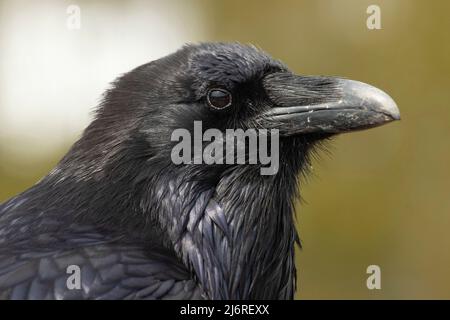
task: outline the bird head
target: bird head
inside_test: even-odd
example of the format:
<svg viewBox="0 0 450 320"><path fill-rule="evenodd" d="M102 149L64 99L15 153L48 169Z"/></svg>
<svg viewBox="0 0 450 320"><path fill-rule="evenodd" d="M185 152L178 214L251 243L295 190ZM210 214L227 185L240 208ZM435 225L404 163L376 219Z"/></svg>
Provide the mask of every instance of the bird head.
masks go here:
<svg viewBox="0 0 450 320"><path fill-rule="evenodd" d="M306 157L310 146L317 142L336 134L379 126L400 118L398 109L394 101L383 91L362 82L333 77L295 75L286 66L255 47L233 43L208 43L197 45L188 45L173 54L137 68L118 79L106 96L103 106L99 109L96 128L103 128L103 133L96 131L95 135L112 137L112 149L119 147L118 141L134 141L148 146L140 150L147 157L157 157L162 162L170 160L170 153L176 143L170 138L175 129L184 128L194 135L194 122L201 122L203 132L209 129L215 129L225 133L226 129L255 129L278 130L281 141L281 163L291 163L286 157L292 157L293 150L297 150L297 157Z"/></svg>
<svg viewBox="0 0 450 320"><path fill-rule="evenodd" d="M164 245L174 251L193 272L209 298L259 298L292 297L295 275L293 257L296 234L292 216L298 173L308 164L308 155L317 143L336 134L375 127L399 119L399 111L394 101L383 91L361 82L333 77L294 75L286 66L255 47L238 44L207 43L198 45L189 45L170 55L139 67L127 73L114 82L97 111L96 117L82 137L44 182L64 190L56 193L55 203L67 203L78 209L77 216L103 226L108 225L128 235L157 236ZM192 162L177 164L172 161L172 152L177 143L171 136L176 129L183 129L195 137L195 122L202 122L202 132L212 128L224 134L229 129L276 130L279 141L279 171L266 177L260 174L261 164L209 164ZM65 196L67 201L61 201L61 193Z"/></svg>

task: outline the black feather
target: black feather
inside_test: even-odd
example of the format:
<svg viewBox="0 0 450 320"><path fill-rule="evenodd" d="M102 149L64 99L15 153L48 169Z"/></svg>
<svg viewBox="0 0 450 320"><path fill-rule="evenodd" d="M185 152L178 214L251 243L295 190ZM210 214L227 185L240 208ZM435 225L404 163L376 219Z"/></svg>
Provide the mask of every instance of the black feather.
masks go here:
<svg viewBox="0 0 450 320"><path fill-rule="evenodd" d="M258 126L254 116L274 103L266 96L261 79L268 74L288 70L285 66L255 47L236 44L202 44L186 46L176 53L137 68L119 78L106 93L93 122L53 171L35 186L0 206L0 297L7 299L152 299L167 298L190 299L292 299L295 291L294 247L297 240L293 219L293 201L296 197L298 173L307 167L309 152L317 137L286 138L280 142L281 166L277 175L261 177L258 165L174 165L169 158L173 144L170 140L171 132L178 127L192 130L193 120L202 120L204 128L244 128ZM204 101L206 90L212 85L226 87L236 98L231 111L226 114L209 110ZM81 266L82 290L68 290L66 267L73 264ZM309 90L305 98L309 99L319 92Z"/></svg>

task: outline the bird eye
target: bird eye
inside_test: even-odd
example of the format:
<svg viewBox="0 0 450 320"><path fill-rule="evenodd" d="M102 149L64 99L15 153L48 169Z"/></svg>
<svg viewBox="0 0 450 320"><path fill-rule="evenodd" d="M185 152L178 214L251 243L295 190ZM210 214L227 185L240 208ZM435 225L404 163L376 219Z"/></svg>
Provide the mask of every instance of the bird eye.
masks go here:
<svg viewBox="0 0 450 320"><path fill-rule="evenodd" d="M207 101L209 105L213 108L218 109L223 109L230 106L232 102L232 97L231 93L223 89L212 89L208 91L207 96Z"/></svg>

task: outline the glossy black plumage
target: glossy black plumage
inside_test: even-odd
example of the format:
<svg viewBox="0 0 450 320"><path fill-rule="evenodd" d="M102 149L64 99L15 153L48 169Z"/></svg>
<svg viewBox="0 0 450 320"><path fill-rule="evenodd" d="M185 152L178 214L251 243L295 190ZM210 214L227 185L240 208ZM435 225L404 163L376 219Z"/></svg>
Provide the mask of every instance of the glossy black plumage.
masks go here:
<svg viewBox="0 0 450 320"><path fill-rule="evenodd" d="M298 241L293 219L293 201L297 198L298 177L308 166L309 153L317 143L330 136L330 132L317 130L303 134L295 122L277 121L266 114L277 107L333 102L341 98L340 84L329 78L294 78L284 65L254 47L237 44L202 44L185 47L173 54L135 69L115 81L97 111L95 119L53 171L33 187L0 206L0 298L9 299L145 299L292 299L295 291L294 247ZM174 165L169 156L174 143L169 138L175 128L192 129L194 120L201 120L205 129L210 128L279 128L282 136L280 143L280 167L277 174L265 176L260 175L260 165ZM226 89L233 94L233 105L225 110L211 110L204 99L209 88L218 86ZM65 285L67 265L80 265L82 285L81 290L69 290ZM372 127L380 122L378 118L369 123ZM290 79L291 83L283 87L283 79Z"/></svg>

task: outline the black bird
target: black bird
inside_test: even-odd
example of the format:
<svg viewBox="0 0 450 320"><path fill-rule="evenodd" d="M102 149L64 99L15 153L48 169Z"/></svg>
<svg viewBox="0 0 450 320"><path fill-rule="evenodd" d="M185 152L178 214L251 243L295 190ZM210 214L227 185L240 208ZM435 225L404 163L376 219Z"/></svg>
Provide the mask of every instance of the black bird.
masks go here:
<svg viewBox="0 0 450 320"><path fill-rule="evenodd" d="M296 76L286 66L255 47L232 43L205 43L185 46L175 53L136 68L115 81L98 108L95 119L56 167L36 185L0 206L0 299L292 299L295 292L294 248L298 240L293 219L293 202L297 195L297 178L307 171L310 153L323 141L338 133L374 127L399 119L399 112L393 100L382 91L360 82L330 77ZM171 134L177 127L193 130L193 121L202 121L203 129L258 128L279 130L279 171L273 175L260 175L261 164L174 164L171 160L172 141Z"/></svg>

